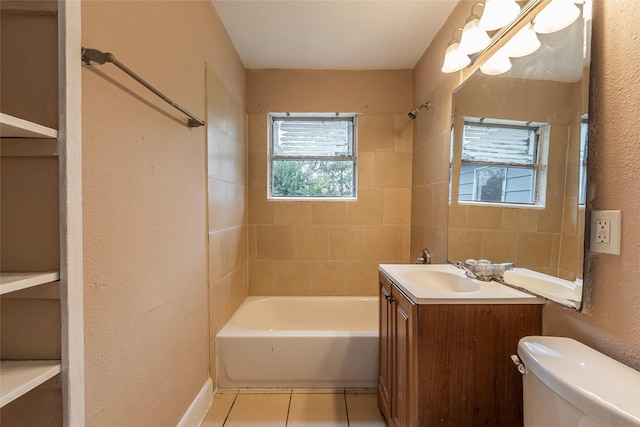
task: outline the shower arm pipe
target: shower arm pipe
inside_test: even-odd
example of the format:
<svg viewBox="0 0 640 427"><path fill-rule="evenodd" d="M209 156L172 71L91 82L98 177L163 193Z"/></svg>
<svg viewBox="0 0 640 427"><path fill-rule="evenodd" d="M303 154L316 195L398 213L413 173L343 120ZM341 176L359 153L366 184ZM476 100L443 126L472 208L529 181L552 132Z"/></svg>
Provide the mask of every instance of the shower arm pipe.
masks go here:
<svg viewBox="0 0 640 427"><path fill-rule="evenodd" d="M88 66L101 65L106 62L110 62L148 89L163 100L189 117L187 124L190 127L195 127L204 126L205 122L194 115L169 98L115 58L113 54L109 53L104 53L96 49L82 48L82 63Z"/></svg>

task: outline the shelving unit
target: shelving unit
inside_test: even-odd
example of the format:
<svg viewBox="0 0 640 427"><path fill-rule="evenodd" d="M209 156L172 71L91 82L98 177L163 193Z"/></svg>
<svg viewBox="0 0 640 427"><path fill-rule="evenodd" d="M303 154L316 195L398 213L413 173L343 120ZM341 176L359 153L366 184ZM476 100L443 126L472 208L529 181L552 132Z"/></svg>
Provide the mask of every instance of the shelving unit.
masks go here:
<svg viewBox="0 0 640 427"><path fill-rule="evenodd" d="M13 292L57 281L60 279L60 273L56 271L50 271L48 272L0 272L0 295L2 295Z"/></svg>
<svg viewBox="0 0 640 427"><path fill-rule="evenodd" d="M84 425L83 325L82 304L82 190L80 36L80 3L64 1L1 1L0 74L2 94L0 109L1 208L0 231L2 235L0 257L0 289L2 346L0 350L0 416L2 426L39 427Z"/></svg>
<svg viewBox="0 0 640 427"><path fill-rule="evenodd" d="M0 113L0 137L7 138L47 138L56 139L58 136L58 131L54 129L9 115L8 114Z"/></svg>
<svg viewBox="0 0 640 427"><path fill-rule="evenodd" d="M60 360L1 360L0 365L0 408L4 406L34 389L60 373L62 369L62 364ZM57 139L58 131L51 128L6 114L0 112L0 137L5 138L36 138ZM44 272L0 272L0 295L3 295L35 287L60 280L60 271L46 271Z"/></svg>
<svg viewBox="0 0 640 427"><path fill-rule="evenodd" d="M0 408L37 387L61 372L61 362L58 360L36 360L34 361L0 361L0 376L2 380L0 383Z"/></svg>

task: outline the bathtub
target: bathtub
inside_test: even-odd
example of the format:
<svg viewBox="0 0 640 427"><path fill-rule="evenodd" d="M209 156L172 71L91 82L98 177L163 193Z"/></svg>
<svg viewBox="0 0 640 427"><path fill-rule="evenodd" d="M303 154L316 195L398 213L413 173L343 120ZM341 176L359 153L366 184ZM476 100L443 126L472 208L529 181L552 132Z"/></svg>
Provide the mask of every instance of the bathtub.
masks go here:
<svg viewBox="0 0 640 427"><path fill-rule="evenodd" d="M374 388L377 383L378 349L378 297L248 297L242 304L216 336L216 348L217 386L222 388Z"/></svg>

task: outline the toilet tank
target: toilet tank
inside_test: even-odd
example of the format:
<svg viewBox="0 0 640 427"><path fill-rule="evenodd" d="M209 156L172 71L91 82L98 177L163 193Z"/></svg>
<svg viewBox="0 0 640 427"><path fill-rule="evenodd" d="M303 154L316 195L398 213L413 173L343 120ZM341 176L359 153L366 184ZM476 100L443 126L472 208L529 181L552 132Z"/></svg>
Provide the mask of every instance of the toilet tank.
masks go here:
<svg viewBox="0 0 640 427"><path fill-rule="evenodd" d="M518 346L518 356L526 368L523 378L524 427L640 427L640 372L633 369L571 338L540 336L532 336L520 339Z"/></svg>

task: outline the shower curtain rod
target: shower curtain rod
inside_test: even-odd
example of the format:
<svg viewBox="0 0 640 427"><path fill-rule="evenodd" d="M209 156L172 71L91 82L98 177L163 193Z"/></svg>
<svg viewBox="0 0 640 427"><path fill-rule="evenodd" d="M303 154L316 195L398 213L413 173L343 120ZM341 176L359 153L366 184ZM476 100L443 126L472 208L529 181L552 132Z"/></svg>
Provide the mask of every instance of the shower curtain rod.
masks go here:
<svg viewBox="0 0 640 427"><path fill-rule="evenodd" d="M113 54L109 53L104 53L96 49L86 48L82 48L81 54L83 65L90 66L102 65L107 62L110 62L151 91L166 102L189 117L187 124L190 127L197 127L202 126L206 123L173 101L143 79L138 75L115 58Z"/></svg>

